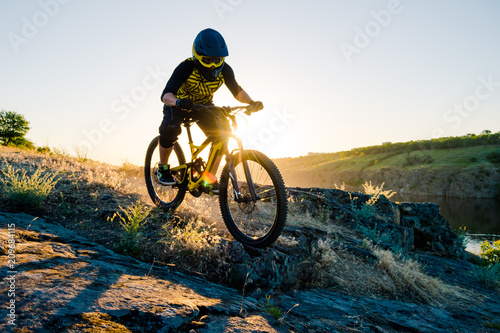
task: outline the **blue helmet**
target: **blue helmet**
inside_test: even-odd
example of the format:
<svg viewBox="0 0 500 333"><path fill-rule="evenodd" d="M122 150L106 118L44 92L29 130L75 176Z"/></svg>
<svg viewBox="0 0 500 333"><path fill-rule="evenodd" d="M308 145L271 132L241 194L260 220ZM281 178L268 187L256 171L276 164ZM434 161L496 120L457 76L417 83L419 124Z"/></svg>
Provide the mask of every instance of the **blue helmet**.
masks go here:
<svg viewBox="0 0 500 333"><path fill-rule="evenodd" d="M222 70L226 56L228 56L228 51L227 46L221 34L215 30L210 28L201 31L196 37L193 44L193 58L196 67L207 80L212 81L216 80Z"/></svg>

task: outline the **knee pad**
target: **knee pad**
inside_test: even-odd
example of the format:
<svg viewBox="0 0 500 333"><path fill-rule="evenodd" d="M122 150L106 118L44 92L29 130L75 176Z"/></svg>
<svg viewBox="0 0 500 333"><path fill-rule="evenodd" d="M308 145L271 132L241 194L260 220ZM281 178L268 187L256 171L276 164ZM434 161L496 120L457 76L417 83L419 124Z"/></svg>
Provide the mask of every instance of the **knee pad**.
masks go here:
<svg viewBox="0 0 500 333"><path fill-rule="evenodd" d="M164 148L169 148L173 146L173 145L177 140L182 131L180 125L172 124L162 124L159 129L160 137L160 145Z"/></svg>

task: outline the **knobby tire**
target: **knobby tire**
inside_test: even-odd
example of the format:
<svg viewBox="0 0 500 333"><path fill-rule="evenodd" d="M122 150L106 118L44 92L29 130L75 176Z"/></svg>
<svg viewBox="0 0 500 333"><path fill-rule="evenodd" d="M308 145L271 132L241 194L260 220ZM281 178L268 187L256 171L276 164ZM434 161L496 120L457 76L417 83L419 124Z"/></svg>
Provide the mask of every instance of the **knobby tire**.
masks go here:
<svg viewBox="0 0 500 333"><path fill-rule="evenodd" d="M236 202L228 163L221 172L219 200L222 217L228 229L234 238L245 245L258 248L270 247L280 235L285 225L287 216L287 192L281 175L277 167L267 156L260 152L246 149L243 154L237 152L232 158L242 196L250 197L249 187L242 168L242 162L247 160L257 194L261 198L256 201Z"/></svg>
<svg viewBox="0 0 500 333"><path fill-rule="evenodd" d="M146 184L149 196L156 206L160 207L165 210L174 210L181 204L186 194L186 190L184 187L174 186L165 186L158 183L156 173L159 161L159 135L151 141L147 150L145 158L144 171ZM176 141L171 155L169 159L169 163L174 162L174 166L181 165L186 163L184 154L180 146Z"/></svg>

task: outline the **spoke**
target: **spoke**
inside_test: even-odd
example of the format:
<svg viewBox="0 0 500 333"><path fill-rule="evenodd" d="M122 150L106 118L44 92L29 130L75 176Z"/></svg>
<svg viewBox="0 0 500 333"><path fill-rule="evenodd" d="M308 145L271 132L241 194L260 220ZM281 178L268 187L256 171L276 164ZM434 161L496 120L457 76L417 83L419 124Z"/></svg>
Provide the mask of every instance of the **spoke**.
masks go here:
<svg viewBox="0 0 500 333"><path fill-rule="evenodd" d="M150 178L153 185L154 190L158 198L162 204L170 204L176 198L180 188L173 186L165 186L160 184L157 177L157 171L159 163L159 150L158 145L153 152L150 168ZM169 164L173 167L177 166L180 164L176 153L174 151L170 157Z"/></svg>
<svg viewBox="0 0 500 333"><path fill-rule="evenodd" d="M270 232L277 214L276 193L270 177L265 169L257 161L247 160L251 177L255 185L256 193L261 199L257 201L235 202L234 195L230 197L230 213L235 224L240 231L248 237L256 239L265 235ZM235 174L243 198L249 199L250 194L249 186L247 183L242 161L235 166ZM231 194L233 189L231 185Z"/></svg>

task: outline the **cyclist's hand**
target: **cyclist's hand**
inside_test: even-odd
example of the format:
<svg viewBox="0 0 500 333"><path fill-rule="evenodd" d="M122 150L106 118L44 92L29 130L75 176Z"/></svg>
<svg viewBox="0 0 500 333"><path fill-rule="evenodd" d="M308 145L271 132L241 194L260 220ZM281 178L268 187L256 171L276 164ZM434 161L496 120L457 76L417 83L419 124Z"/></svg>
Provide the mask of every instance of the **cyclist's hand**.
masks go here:
<svg viewBox="0 0 500 333"><path fill-rule="evenodd" d="M250 112L255 112L259 111L263 109L263 103L260 101L251 101L249 104L250 108L249 109Z"/></svg>
<svg viewBox="0 0 500 333"><path fill-rule="evenodd" d="M188 98L184 98L186 99L178 99L176 102L176 106L182 109L190 111L194 104L192 100Z"/></svg>

